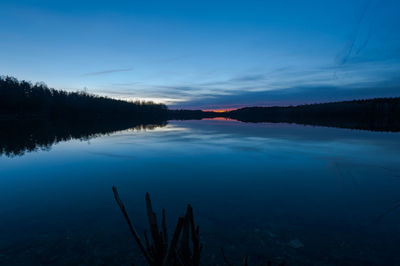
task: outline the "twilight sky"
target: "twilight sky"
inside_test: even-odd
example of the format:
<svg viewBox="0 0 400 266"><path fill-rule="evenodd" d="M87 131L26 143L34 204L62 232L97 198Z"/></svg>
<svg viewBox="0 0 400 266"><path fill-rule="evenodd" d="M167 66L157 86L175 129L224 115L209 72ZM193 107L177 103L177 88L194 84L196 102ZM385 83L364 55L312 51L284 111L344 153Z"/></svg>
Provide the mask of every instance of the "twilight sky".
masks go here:
<svg viewBox="0 0 400 266"><path fill-rule="evenodd" d="M259 105L284 105L381 96L400 96L400 0L321 0L207 1L139 1L13 0L0 0L0 75L9 75L34 82L43 81L56 89L79 90L86 88L90 92L117 98L153 100L166 103L172 108L215 109Z"/></svg>

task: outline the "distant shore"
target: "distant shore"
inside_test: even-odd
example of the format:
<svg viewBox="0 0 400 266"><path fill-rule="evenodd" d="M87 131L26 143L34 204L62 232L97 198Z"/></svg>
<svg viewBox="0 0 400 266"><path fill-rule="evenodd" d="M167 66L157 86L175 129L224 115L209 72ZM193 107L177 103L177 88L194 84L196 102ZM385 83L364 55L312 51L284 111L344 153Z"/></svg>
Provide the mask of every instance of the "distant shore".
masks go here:
<svg viewBox="0 0 400 266"><path fill-rule="evenodd" d="M389 131L396 132L400 131L400 97L366 99L282 107L278 106L268 107L246 107L225 112L219 112L196 110L178 110L168 109L166 105L140 101L133 102L114 99L83 92L70 92L49 88L42 83L33 84L26 81L20 81L11 77L0 77L0 121L15 120L35 120L66 121L65 126L78 123L97 124L105 126L110 122L110 127L116 122L125 124L125 122L136 124L157 124L172 120L186 120L222 117L234 119L239 121L256 123L263 122L281 123L281 122L358 129L380 131Z"/></svg>
<svg viewBox="0 0 400 266"><path fill-rule="evenodd" d="M233 119L244 122L257 123L263 122L282 123L294 123L308 125L313 125L379 131L389 131L396 132L400 131L400 97L395 97L391 98L379 98L358 100L334 102L282 107L278 106L270 107L246 107L226 112L204 112L200 110L169 110L169 118L181 120L210 118L217 117L223 117Z"/></svg>

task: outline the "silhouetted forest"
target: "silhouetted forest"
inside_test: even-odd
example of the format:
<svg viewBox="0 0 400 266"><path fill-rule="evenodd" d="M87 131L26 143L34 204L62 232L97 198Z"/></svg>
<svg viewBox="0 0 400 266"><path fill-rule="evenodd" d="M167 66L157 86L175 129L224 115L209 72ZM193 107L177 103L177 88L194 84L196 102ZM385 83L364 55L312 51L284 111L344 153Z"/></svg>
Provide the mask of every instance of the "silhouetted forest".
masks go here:
<svg viewBox="0 0 400 266"><path fill-rule="evenodd" d="M292 123L323 126L380 131L400 131L400 97L394 98L381 98L358 100L325 103L283 107L247 107L227 112L204 112L200 110L168 110L168 119L181 120L194 120L206 118L224 117L233 119L244 122L251 122L256 123L260 122L281 123Z"/></svg>
<svg viewBox="0 0 400 266"><path fill-rule="evenodd" d="M0 141L0 153L11 154L18 154L22 151L34 149L38 146L47 147L58 141L78 137L92 136L98 133L106 133L137 126L153 124L160 125L165 124L167 120L183 120L222 117L230 118L245 122L282 122L335 127L381 131L400 131L400 97L394 98L382 98L282 107L248 107L224 113L206 112L199 110L168 110L165 105L148 102L130 102L93 95L85 92L70 92L48 88L44 83L33 84L26 81L20 81L11 77L0 77L0 122L1 126ZM44 137L46 131L51 133Z"/></svg>
<svg viewBox="0 0 400 266"><path fill-rule="evenodd" d="M178 110L168 110L168 120L200 120L204 118L211 118L219 116L219 113L199 110L185 110L182 109Z"/></svg>
<svg viewBox="0 0 400 266"><path fill-rule="evenodd" d="M0 77L0 155L12 156L21 155L27 152L39 149L48 149L55 143L72 139L86 139L130 128L140 129L166 125L168 112L166 105L149 102L130 102L93 95L85 92L70 92L48 88L44 83L33 84L26 81L20 81L11 77Z"/></svg>
<svg viewBox="0 0 400 266"><path fill-rule="evenodd" d="M104 120L75 121L67 120L68 121L59 120L31 119L15 119L4 121L0 121L0 156L4 155L9 157L22 155L28 152L39 150L48 150L53 145L59 142L66 141L73 139L85 140L127 129L139 130L148 129L165 126L167 122L161 122L153 124L144 124L140 122L133 122L129 120L118 120L114 121Z"/></svg>
<svg viewBox="0 0 400 266"><path fill-rule="evenodd" d="M26 81L19 81L12 77L0 77L0 117L40 117L48 119L71 119L76 120L111 119L129 119L137 121L149 122L167 120L167 107L163 104L157 104L150 102L131 102L119 100L98 96L84 92L70 92L49 88L43 83L39 83L33 84Z"/></svg>
<svg viewBox="0 0 400 266"><path fill-rule="evenodd" d="M336 102L283 107L247 107L224 113L219 116L223 116L246 122L283 122L303 124L327 126L346 128L371 130L378 131L400 131L400 97L395 98L379 98L371 99Z"/></svg>

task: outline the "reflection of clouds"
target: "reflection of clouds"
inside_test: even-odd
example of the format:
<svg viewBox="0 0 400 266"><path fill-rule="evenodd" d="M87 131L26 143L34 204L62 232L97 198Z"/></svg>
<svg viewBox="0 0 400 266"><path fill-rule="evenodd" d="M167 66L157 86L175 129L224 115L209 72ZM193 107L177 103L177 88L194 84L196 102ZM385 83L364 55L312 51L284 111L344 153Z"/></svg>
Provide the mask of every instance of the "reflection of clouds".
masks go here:
<svg viewBox="0 0 400 266"><path fill-rule="evenodd" d="M240 151L251 152L258 152L262 151L262 149L258 147L254 146L232 146L231 149Z"/></svg>
<svg viewBox="0 0 400 266"><path fill-rule="evenodd" d="M182 127L174 125L169 124L164 127L160 127L155 129L154 132L176 132L189 131L190 129L186 127Z"/></svg>
<svg viewBox="0 0 400 266"><path fill-rule="evenodd" d="M344 167L349 168L355 169L356 168L366 170L366 169L370 171L372 170L379 171L386 174L385 175L393 176L397 177L396 176L395 174L400 172L400 168L397 168L392 165L388 166L382 165L377 162L371 162L367 163L362 161L356 161L352 160L349 158L342 158L336 157L332 158L330 157L326 157L325 159L330 162L332 162L337 165L339 166L339 164Z"/></svg>
<svg viewBox="0 0 400 266"><path fill-rule="evenodd" d="M176 126L170 124L166 124L164 125L148 125L140 127L131 128L124 130L122 130L111 135L110 137L117 138L123 136L127 137L138 136L142 134L146 134L149 132L157 133L162 132L175 132L186 131L190 130L189 128ZM135 135L130 134L133 132Z"/></svg>
<svg viewBox="0 0 400 266"><path fill-rule="evenodd" d="M114 148L117 143L118 149L125 150L124 154L136 154L154 156L160 151L170 156L181 153L190 154L212 153L219 154L232 154L244 152L257 153L284 159L288 157L292 158L294 154L308 157L311 153L318 160L340 155L343 160L359 165L364 157L360 156L361 159L347 158L347 155L352 155L361 151L367 154L383 154L373 162L369 159L364 162L366 164L387 166L400 149L400 134L362 131L301 125L263 123L257 124L233 122L209 121L199 121L170 121L167 126L149 131L137 131L133 132L127 131L117 133L106 138L98 138Z"/></svg>
<svg viewBox="0 0 400 266"><path fill-rule="evenodd" d="M85 151L88 153L95 155L103 156L111 158L122 159L120 158L127 159L135 159L138 157L131 155L118 154L114 153L105 152L89 151Z"/></svg>
<svg viewBox="0 0 400 266"><path fill-rule="evenodd" d="M312 126L306 126L291 124L258 123L258 124L247 123L212 121L206 121L178 121L170 122L170 126L186 127L189 129L188 134L184 133L177 135L172 134L167 137L169 141L178 141L184 137L193 142L207 141L213 145L227 145L238 146L238 143L250 143L242 146L247 147L254 147L254 144L263 145L276 143L276 145L281 145L288 142L292 148L303 149L305 145L306 147L320 150L328 153L333 144L342 149L348 149L349 154L355 151L350 149L365 145L373 149L385 149L389 152L397 153L400 148L400 134L387 132L374 132ZM359 145L350 145L357 143Z"/></svg>

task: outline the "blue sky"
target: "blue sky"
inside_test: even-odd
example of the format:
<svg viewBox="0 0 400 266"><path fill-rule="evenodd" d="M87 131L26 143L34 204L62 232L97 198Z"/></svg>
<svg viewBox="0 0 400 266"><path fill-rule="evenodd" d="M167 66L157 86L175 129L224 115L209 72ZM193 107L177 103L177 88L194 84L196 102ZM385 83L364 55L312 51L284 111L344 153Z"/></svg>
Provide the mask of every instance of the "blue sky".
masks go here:
<svg viewBox="0 0 400 266"><path fill-rule="evenodd" d="M350 0L322 1L316 0L232 1L63 1L0 0L0 75L10 75L35 82L43 81L51 87L70 90L81 90L85 88L90 92L125 99L144 99L164 102L175 108L192 108L211 109L258 105L282 105L383 96L400 96L400 0Z"/></svg>

